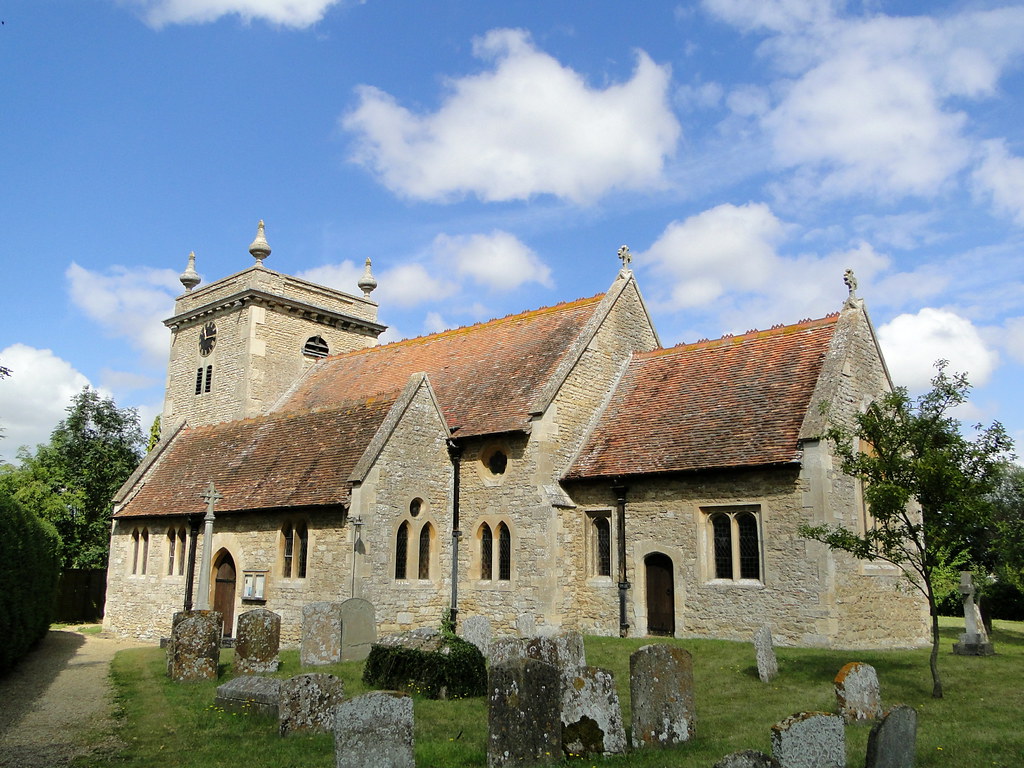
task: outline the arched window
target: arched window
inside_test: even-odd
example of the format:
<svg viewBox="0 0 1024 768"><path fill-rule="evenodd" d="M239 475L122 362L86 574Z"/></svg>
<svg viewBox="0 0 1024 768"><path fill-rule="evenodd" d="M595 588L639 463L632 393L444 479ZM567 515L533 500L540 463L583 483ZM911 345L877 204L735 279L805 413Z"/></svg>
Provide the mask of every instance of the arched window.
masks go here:
<svg viewBox="0 0 1024 768"><path fill-rule="evenodd" d="M762 578L761 570L760 519L758 509L755 505L730 509L716 509L708 513L710 555L713 559L708 570L712 578L734 580L757 580Z"/></svg>
<svg viewBox="0 0 1024 768"><path fill-rule="evenodd" d="M178 529L177 566L177 572L179 576L184 575L186 562L186 531L185 527L181 527Z"/></svg>
<svg viewBox="0 0 1024 768"><path fill-rule="evenodd" d="M149 536L148 528L139 529L135 528L132 533L133 545L133 553L132 574L137 575L145 575L147 571Z"/></svg>
<svg viewBox="0 0 1024 768"><path fill-rule="evenodd" d="M308 537L308 531L306 523L302 521L286 521L282 528L282 577L287 578L305 578L307 573Z"/></svg>
<svg viewBox="0 0 1024 768"><path fill-rule="evenodd" d="M418 579L430 579L430 562L431 548L432 526L428 523L423 526L420 532L419 540L418 563Z"/></svg>
<svg viewBox="0 0 1024 768"><path fill-rule="evenodd" d="M321 336L317 335L309 338L306 342L303 348L303 354L313 357L321 358L326 357L329 353L329 347L326 341Z"/></svg>
<svg viewBox="0 0 1024 768"><path fill-rule="evenodd" d="M174 575L175 571L176 557L177 532L173 527L167 532L168 546L168 558L167 575Z"/></svg>
<svg viewBox="0 0 1024 768"><path fill-rule="evenodd" d="M409 529L409 522L405 521L399 527L396 535L395 558L395 579L399 580L403 580L407 578L407 564Z"/></svg>
<svg viewBox="0 0 1024 768"><path fill-rule="evenodd" d="M481 580L492 580L493 535L490 526L486 523L483 523L480 528L480 576Z"/></svg>
<svg viewBox="0 0 1024 768"><path fill-rule="evenodd" d="M594 561L596 576L611 576L611 550L610 519L606 516L598 516L593 518L595 553Z"/></svg>
<svg viewBox="0 0 1024 768"><path fill-rule="evenodd" d="M506 524L503 522L498 525L497 531L498 537L498 576L499 580L510 580L511 576L511 539L509 530Z"/></svg>

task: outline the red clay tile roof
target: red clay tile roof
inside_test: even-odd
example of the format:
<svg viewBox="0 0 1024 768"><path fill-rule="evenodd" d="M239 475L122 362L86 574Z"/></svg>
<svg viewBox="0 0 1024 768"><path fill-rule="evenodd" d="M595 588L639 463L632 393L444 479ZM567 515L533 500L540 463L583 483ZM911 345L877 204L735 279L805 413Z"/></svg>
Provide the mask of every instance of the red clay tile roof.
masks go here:
<svg viewBox="0 0 1024 768"><path fill-rule="evenodd" d="M799 432L839 315L826 318L760 332L636 354L600 422L565 477L574 479L779 464L797 460Z"/></svg>
<svg viewBox="0 0 1024 768"><path fill-rule="evenodd" d="M223 498L216 504L216 512L340 504L348 502L350 487L347 478L395 400L394 396L352 403L333 409L302 413L291 412L182 430L172 441L138 493L117 513L119 517L205 513L205 501L200 497L212 479Z"/></svg>
<svg viewBox="0 0 1024 768"><path fill-rule="evenodd" d="M299 383L280 409L302 411L329 406L344 398L365 398L402 389L412 373L427 372L450 428L459 427L459 437L522 430L528 426L530 403L556 369L603 298L604 294L454 330L327 358Z"/></svg>

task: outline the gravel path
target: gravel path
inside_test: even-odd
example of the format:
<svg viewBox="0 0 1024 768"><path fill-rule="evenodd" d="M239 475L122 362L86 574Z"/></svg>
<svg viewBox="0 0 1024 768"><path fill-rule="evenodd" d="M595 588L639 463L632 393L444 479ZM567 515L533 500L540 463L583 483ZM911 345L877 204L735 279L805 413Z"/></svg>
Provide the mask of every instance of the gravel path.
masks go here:
<svg viewBox="0 0 1024 768"><path fill-rule="evenodd" d="M115 744L111 734L112 692L108 676L110 661L118 650L139 645L129 642L64 629L50 631L37 647L7 677L0 679L0 768L50 768L66 765L72 758L98 750L111 749Z"/></svg>

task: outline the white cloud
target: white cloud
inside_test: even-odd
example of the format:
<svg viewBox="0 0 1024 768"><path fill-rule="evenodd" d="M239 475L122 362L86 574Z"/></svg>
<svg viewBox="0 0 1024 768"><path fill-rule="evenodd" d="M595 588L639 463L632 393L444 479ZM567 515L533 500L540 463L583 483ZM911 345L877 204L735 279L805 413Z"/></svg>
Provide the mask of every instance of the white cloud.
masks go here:
<svg viewBox="0 0 1024 768"><path fill-rule="evenodd" d="M351 295L363 295L357 283L363 274L365 266L346 259L340 263L324 265L300 272L296 276L305 280L342 291ZM372 292L370 297L376 299Z"/></svg>
<svg viewBox="0 0 1024 768"><path fill-rule="evenodd" d="M661 186L664 162L674 151L681 129L668 104L669 71L654 64L646 54L638 51L635 72L628 82L597 89L589 87L580 75L534 47L524 30L495 29L474 42L476 56L495 63L492 70L452 80L442 106L432 114L418 115L399 105L392 96L368 85L358 89L359 106L343 118L342 125L359 137L355 159L374 171L391 191L414 198L438 201L470 192L486 202L524 199L548 193L580 203L591 202L612 189L645 189Z"/></svg>
<svg viewBox="0 0 1024 768"><path fill-rule="evenodd" d="M147 23L154 27L159 28L169 24L208 23L227 15L235 14L247 23L258 19L283 26L297 28L309 27L322 19L327 10L343 0L127 0L140 8Z"/></svg>
<svg viewBox="0 0 1024 768"><path fill-rule="evenodd" d="M427 313L424 322L424 331L429 334L438 333L453 327L452 323L448 321L438 312L431 311Z"/></svg>
<svg viewBox="0 0 1024 768"><path fill-rule="evenodd" d="M949 360L949 371L966 373L973 386L984 386L998 364L998 354L986 344L978 330L970 321L948 310L925 307L915 314L901 314L878 329L879 340L895 383L914 391L926 390L935 372L934 363L940 359Z"/></svg>
<svg viewBox="0 0 1024 768"><path fill-rule="evenodd" d="M532 282L552 288L551 270L534 252L510 233L495 230L489 234L477 234L457 236L438 235L433 242L433 249L439 261L455 267L456 273L492 290L505 291L514 289L525 283Z"/></svg>
<svg viewBox="0 0 1024 768"><path fill-rule="evenodd" d="M991 197L994 207L999 211L1009 214L1019 224L1024 225L1024 158L1010 155L1004 140L991 140L983 143L981 149L982 159L974 173L974 180L977 190L983 194Z"/></svg>
<svg viewBox="0 0 1024 768"><path fill-rule="evenodd" d="M165 364L169 346L169 334L162 321L172 314L175 295L181 292L176 273L168 269L111 267L107 275L91 271L72 263L65 272L72 303L103 328L110 336L127 338L133 346L141 351L154 363Z"/></svg>
<svg viewBox="0 0 1024 768"><path fill-rule="evenodd" d="M51 432L64 417L73 396L90 383L86 377L48 349L38 349L17 343L0 351L0 361L13 372L11 376L0 381L0 426L3 430L0 442L0 460L13 461L19 447L28 446L32 451L37 444L48 442Z"/></svg>
<svg viewBox="0 0 1024 768"><path fill-rule="evenodd" d="M819 26L830 21L840 3L835 0L746 0L704 0L704 6L712 13L727 22L747 31L766 30L777 32L792 32L811 26Z"/></svg>
<svg viewBox="0 0 1024 768"><path fill-rule="evenodd" d="M1006 320L1004 324L1003 343L1007 351L1012 358L1019 362L1024 363L1024 317L1013 317Z"/></svg>
<svg viewBox="0 0 1024 768"><path fill-rule="evenodd" d="M446 298L455 294L459 288L454 282L432 274L420 263L410 263L395 267L382 273L378 278L379 287L373 295L383 307L392 304L402 307L410 307Z"/></svg>

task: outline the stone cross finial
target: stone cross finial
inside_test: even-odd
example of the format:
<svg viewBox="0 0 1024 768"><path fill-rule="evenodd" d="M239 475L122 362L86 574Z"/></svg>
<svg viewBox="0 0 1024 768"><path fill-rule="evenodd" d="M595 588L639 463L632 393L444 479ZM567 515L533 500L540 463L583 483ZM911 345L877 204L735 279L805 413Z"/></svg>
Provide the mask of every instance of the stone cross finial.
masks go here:
<svg viewBox="0 0 1024 768"><path fill-rule="evenodd" d="M205 489L201 495L202 498L207 501L207 516L213 516L215 503L223 498L223 496L216 488L212 480L209 484L206 490Z"/></svg>
<svg viewBox="0 0 1024 768"><path fill-rule="evenodd" d="M853 271L853 270L849 268L845 270L843 280L849 291L849 298L851 299L856 298L856 291L858 283Z"/></svg>
<svg viewBox="0 0 1024 768"><path fill-rule="evenodd" d="M624 270L629 269L629 265L631 264L632 258L628 245L623 245L617 250L618 257L622 262Z"/></svg>
<svg viewBox="0 0 1024 768"><path fill-rule="evenodd" d="M210 588L210 570L213 545L212 541L215 518L214 511L215 503L224 497L216 489L212 479L209 486L201 495L207 502L207 511L204 520L203 549L200 570L200 582L198 600L198 610L208 610L210 606L209 596Z"/></svg>

